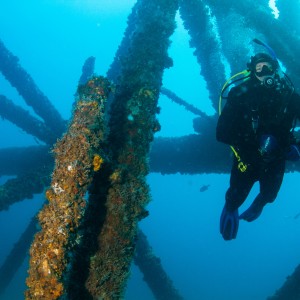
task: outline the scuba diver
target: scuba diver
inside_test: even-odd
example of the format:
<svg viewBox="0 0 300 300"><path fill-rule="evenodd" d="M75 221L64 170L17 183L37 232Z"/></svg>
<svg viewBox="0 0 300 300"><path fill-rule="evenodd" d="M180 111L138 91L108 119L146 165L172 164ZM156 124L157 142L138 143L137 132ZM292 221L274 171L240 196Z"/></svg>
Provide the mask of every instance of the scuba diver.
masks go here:
<svg viewBox="0 0 300 300"><path fill-rule="evenodd" d="M251 222L259 217L265 205L274 201L281 186L285 170L285 160L296 161L300 159L300 144L293 135L296 120L300 118L300 97L294 90L293 85L287 76L281 70L276 56L265 53L258 53L253 56L248 64L247 76L242 78L242 83L231 88L228 94L227 101L219 117L216 132L216 138L220 142L230 145L234 154L234 159L231 171L230 184L225 197L225 203L220 220L220 232L225 240L231 240L236 238L240 219ZM238 209L244 202L253 186L258 181L261 189L250 207L239 216ZM222 89L222 96L225 89L231 84ZM269 50L268 46L259 41L263 45Z"/></svg>

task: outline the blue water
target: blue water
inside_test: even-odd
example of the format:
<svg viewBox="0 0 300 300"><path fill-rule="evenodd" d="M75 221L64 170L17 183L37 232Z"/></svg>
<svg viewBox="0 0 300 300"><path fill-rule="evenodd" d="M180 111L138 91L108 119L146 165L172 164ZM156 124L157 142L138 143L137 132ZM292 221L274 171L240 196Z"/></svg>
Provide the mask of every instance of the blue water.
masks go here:
<svg viewBox="0 0 300 300"><path fill-rule="evenodd" d="M151 187L152 201L148 207L150 215L139 224L146 234L155 254L160 257L164 268L173 281L175 286L186 300L262 300L274 293L300 262L300 218L293 219L300 210L298 184L300 177L298 173L286 174L281 190L275 203L266 207L261 217L252 223L241 222L237 240L225 243L219 233L219 215L224 203L224 197L229 181L229 175L204 174L200 175L171 175L149 174L148 180ZM82 65L86 58L92 55L96 57L96 72L101 75L105 75L120 42L126 26L126 19L135 1L127 0L68 0L31 0L23 1L11 0L0 4L0 37L8 49L18 56L21 64L33 78L38 86L49 98L65 119L70 117L74 94L81 71ZM188 45L188 36L177 15L178 28L173 36L170 54L174 61L174 67L166 71L164 77L164 86L197 107L209 114L213 114L204 80L199 75L200 69ZM0 212L0 265L27 225L30 219L42 205L44 195L38 195L33 199L14 204L8 211ZM193 133L192 121L194 116L168 99L162 96L158 104L162 108L159 117L162 129L156 136L179 136ZM0 147L36 145L36 141L20 129L1 119L0 124L1 139ZM126 300L150 300L154 299L139 270L133 265L131 275L126 293ZM23 294L28 260L27 258L1 300L24 299ZM18 104L30 110L16 92L0 74L0 92ZM250 204L257 192L256 185L241 210ZM198 190L205 184L210 184L208 190L202 193ZM2 184L7 178L0 178Z"/></svg>

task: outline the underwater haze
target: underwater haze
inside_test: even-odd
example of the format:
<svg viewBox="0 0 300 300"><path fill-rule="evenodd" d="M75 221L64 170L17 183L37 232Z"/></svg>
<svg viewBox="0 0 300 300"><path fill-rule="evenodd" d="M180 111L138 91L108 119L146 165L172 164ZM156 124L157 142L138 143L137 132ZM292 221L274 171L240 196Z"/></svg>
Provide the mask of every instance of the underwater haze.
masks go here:
<svg viewBox="0 0 300 300"><path fill-rule="evenodd" d="M300 262L300 218L296 217L300 210L299 173L286 173L281 189L275 202L266 206L261 217L253 223L241 222L237 239L229 242L224 241L219 232L219 219L224 203L224 196L229 184L229 174L203 174L195 175L150 173L147 178L150 186L152 200L147 207L150 215L140 222L140 227L146 235L155 255L160 258L162 266L183 298L187 300L263 300L272 295L283 285L287 276L291 275ZM11 52L18 57L21 65L32 77L37 85L50 100L64 119L70 119L74 98L84 61L91 56L96 57L95 73L105 76L113 60L127 25L127 18L136 1L130 0L12 0L0 2L0 39ZM176 18L177 27L171 38L172 43L169 49L169 55L173 60L173 66L164 72L163 85L185 100L210 116L215 114L204 79L200 76L200 67L189 45L189 35L185 28L178 12ZM41 207L45 196L41 194L13 205L7 210L0 212L0 265L3 263L31 219ZM194 134L193 120L196 116L161 94L159 101L160 112L158 118L162 128L154 137L176 137ZM37 145L41 143L5 119L0 119L1 148ZM150 300L155 299L137 266L133 262L126 290L125 300ZM24 299L29 256L26 259L5 291L0 297L1 300L15 300ZM0 73L0 93L24 108L30 110L22 98ZM258 191L256 185L241 208L241 212L251 204ZM0 179L2 184L9 178L3 175ZM245 66L240 66L241 71Z"/></svg>

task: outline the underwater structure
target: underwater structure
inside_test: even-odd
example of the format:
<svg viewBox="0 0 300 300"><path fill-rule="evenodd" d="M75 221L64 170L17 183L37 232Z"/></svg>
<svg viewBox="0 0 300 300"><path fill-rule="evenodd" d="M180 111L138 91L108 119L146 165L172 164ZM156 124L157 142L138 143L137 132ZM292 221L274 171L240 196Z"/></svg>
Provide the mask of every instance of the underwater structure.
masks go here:
<svg viewBox="0 0 300 300"><path fill-rule="evenodd" d="M163 71L172 65L172 59L167 55L171 36L175 28L175 16L178 10L190 37L190 43L199 64L199 72L206 82L211 103L217 113L220 90L227 77L224 61L228 64L232 74L236 73L249 53L249 42L254 52L258 46L250 43L254 35L271 45L284 65L298 92L300 87L300 62L296 59L300 45L298 18L291 10L291 6L300 8L299 0L276 1L281 13L280 19L275 19L272 15L266 1L252 1L178 0L138 0L129 15L126 31L106 77L93 76L95 57L88 58L84 66L74 104L72 120L64 120L48 99L38 88L29 74L23 69L18 60L0 40L0 71L40 118L35 118L4 95L0 95L0 115L43 142L43 146L20 148L0 149L0 175L15 175L15 179L10 179L0 187L0 209L4 210L14 203L45 191L45 204L38 216L41 229L36 233L36 219L32 221L0 269L0 293L4 289L24 259L26 250L30 248L30 267L28 271L26 299L121 299L124 292L132 259L144 273L144 278L158 300L164 290L163 299L183 299L163 270L145 237L138 229L138 221L147 216L146 204L150 201L150 191L145 179L148 172L197 174L202 173L226 173L230 171L230 152L228 148L216 142L214 132L218 114L209 116L193 107L162 86ZM175 138L154 138L154 134L161 129L156 117L159 112L157 105L160 92L195 114L194 127L196 134ZM284 284L270 299L299 299L299 265ZM299 165L290 164L286 171L299 171ZM158 282L151 281L155 277L165 279ZM240 43L239 35L243 35L244 43ZM257 21L263 19L263 26ZM235 26L227 27L234 22Z"/></svg>

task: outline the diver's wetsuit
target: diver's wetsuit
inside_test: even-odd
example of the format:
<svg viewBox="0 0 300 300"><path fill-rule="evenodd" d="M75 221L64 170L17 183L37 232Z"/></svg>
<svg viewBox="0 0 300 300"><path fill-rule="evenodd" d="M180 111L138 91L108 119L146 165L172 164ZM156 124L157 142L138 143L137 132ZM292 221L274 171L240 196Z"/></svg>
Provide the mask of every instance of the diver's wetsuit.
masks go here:
<svg viewBox="0 0 300 300"><path fill-rule="evenodd" d="M247 166L247 171L241 172L237 166L237 159L234 158L230 181L230 186L226 194L226 206L229 211L233 211L240 207L247 197L254 183L259 180L260 186L260 192L255 201L259 201L262 205L274 201L281 186L285 168L285 154L290 144L295 142L291 131L294 125L294 120L300 117L300 96L289 89L279 89L278 87L268 88L264 86L261 82L254 77L252 77L238 86L231 89L229 93L227 102L218 121L216 134L217 140L226 144L233 146L238 153L241 159ZM272 157L262 157L259 151L259 140L262 135L271 135L275 137L279 146Z"/></svg>

